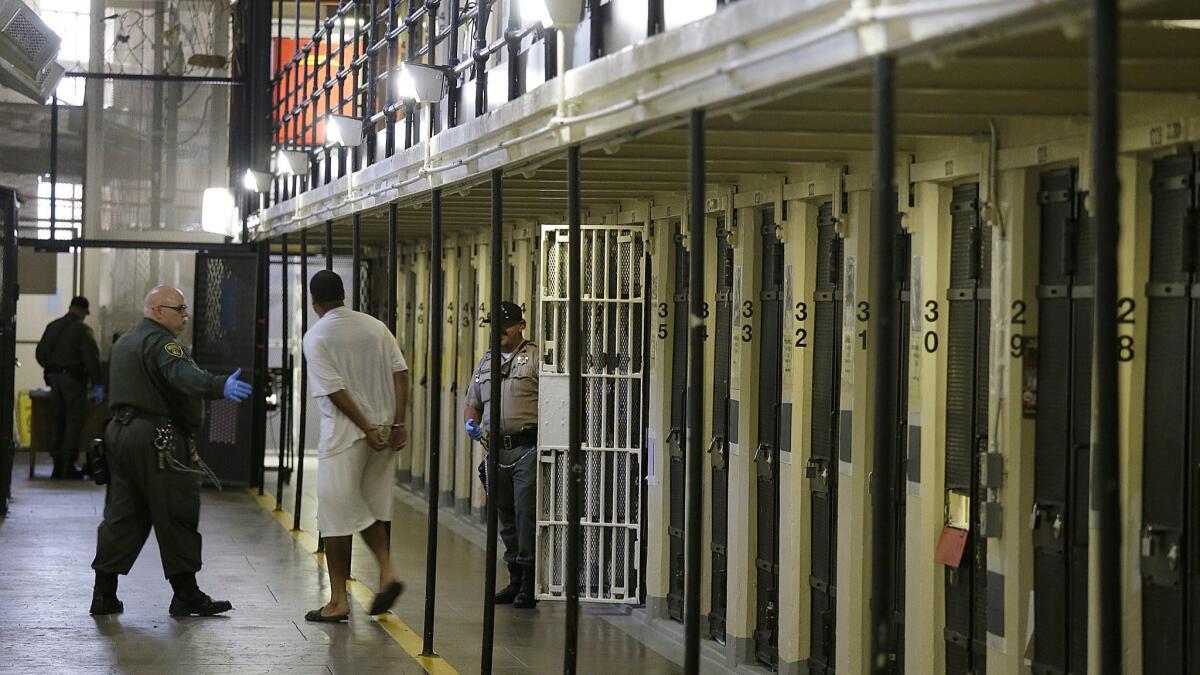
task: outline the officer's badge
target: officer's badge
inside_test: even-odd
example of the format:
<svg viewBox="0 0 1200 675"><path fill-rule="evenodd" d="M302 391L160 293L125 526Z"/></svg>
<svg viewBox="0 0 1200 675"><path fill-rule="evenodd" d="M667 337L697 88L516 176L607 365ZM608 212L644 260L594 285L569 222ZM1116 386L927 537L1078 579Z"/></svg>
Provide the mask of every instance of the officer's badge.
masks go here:
<svg viewBox="0 0 1200 675"><path fill-rule="evenodd" d="M185 354L182 347L177 343L172 341L165 344L164 349L167 353L176 358L185 358Z"/></svg>
<svg viewBox="0 0 1200 675"><path fill-rule="evenodd" d="M517 357L516 363L519 365L525 365L529 360L529 356L522 354Z"/></svg>

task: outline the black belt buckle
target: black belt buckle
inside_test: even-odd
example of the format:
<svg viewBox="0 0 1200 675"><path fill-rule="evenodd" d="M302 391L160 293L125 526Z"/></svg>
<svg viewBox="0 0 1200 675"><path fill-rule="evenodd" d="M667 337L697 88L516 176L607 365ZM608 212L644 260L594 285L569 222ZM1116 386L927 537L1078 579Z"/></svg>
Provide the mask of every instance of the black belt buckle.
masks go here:
<svg viewBox="0 0 1200 675"><path fill-rule="evenodd" d="M503 449L508 450L512 450L514 446L513 439L514 437L511 435L504 435L502 438L502 445Z"/></svg>

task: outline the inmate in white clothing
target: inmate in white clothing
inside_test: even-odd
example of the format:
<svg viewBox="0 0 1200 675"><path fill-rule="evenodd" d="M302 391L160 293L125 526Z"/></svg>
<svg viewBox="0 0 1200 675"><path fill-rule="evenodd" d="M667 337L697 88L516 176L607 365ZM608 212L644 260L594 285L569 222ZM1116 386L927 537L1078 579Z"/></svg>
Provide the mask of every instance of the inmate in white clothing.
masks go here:
<svg viewBox="0 0 1200 675"><path fill-rule="evenodd" d="M318 506L317 517L319 531L324 536L349 536L364 530L376 521L390 521L395 453L388 449L377 451L363 437L344 451L319 460L317 483Z"/></svg>
<svg viewBox="0 0 1200 675"><path fill-rule="evenodd" d="M365 438L365 433L335 406L329 395L345 389L371 424L391 426L395 416L395 391L393 373L407 371L407 365L395 338L382 322L366 314L342 306L329 311L314 324L302 339L308 367L310 394L316 398L321 414L318 457L323 459L348 450L357 440Z"/></svg>

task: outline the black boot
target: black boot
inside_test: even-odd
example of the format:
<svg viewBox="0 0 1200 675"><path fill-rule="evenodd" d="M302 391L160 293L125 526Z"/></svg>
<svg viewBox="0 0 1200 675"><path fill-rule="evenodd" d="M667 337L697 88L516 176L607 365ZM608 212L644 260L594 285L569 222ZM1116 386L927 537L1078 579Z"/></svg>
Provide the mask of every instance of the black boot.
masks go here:
<svg viewBox="0 0 1200 675"><path fill-rule="evenodd" d="M63 467L64 463L62 459L58 458L54 458L53 467L51 477L53 479L58 479L62 478L63 471Z"/></svg>
<svg viewBox="0 0 1200 675"><path fill-rule="evenodd" d="M193 574L179 574L168 578L174 590L174 594L169 609L170 616L211 616L231 610L232 606L230 602L222 600L214 600L198 588Z"/></svg>
<svg viewBox="0 0 1200 675"><path fill-rule="evenodd" d="M503 589L497 593L494 597L495 604L512 604L518 595L521 587L523 576L523 567L514 563L507 566L510 574L510 583Z"/></svg>
<svg viewBox="0 0 1200 675"><path fill-rule="evenodd" d="M92 601L89 612L93 615L105 615L123 612L123 603L116 597L117 583L117 574L96 572L96 577Z"/></svg>
<svg viewBox="0 0 1200 675"><path fill-rule="evenodd" d="M513 607L517 609L526 609L536 607L537 601L535 590L534 567L525 567L522 571L521 587L513 603Z"/></svg>

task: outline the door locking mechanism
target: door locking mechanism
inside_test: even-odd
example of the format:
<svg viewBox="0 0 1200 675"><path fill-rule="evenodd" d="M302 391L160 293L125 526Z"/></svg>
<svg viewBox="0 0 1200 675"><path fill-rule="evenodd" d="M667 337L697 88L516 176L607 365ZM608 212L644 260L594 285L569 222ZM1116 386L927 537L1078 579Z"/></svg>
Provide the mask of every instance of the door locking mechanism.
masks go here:
<svg viewBox="0 0 1200 675"><path fill-rule="evenodd" d="M812 491L820 493L829 493L829 463L827 458L813 457L808 460L805 466L805 477L812 482Z"/></svg>
<svg viewBox="0 0 1200 675"><path fill-rule="evenodd" d="M1149 583L1180 590L1182 577L1181 570L1181 535L1178 529L1152 525L1148 525L1143 528L1140 542L1141 568L1144 579Z"/></svg>

